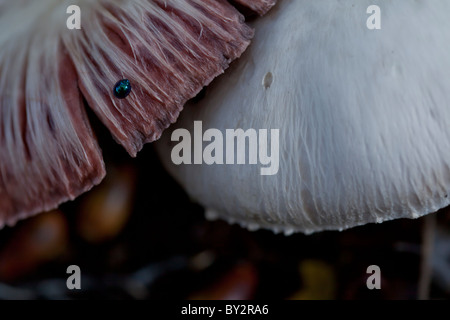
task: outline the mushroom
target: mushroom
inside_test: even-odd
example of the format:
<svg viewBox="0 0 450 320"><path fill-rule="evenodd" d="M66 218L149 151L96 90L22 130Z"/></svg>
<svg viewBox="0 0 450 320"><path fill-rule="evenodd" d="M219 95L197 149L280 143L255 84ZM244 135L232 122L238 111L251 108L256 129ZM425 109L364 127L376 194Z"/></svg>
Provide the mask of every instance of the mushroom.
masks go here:
<svg viewBox="0 0 450 320"><path fill-rule="evenodd" d="M177 124L167 131L157 145L160 156L170 172L192 197L205 207L207 216L240 224L252 230L262 228L287 233L297 232L310 233L325 230L341 230L355 226L401 218L416 218L450 205L450 77L450 22L448 18L450 2L441 0L430 3L404 0L382 3L381 30L370 30L366 25L368 8L372 1L331 1L283 0L265 18L254 23L256 34L251 46L226 74L211 85L202 100L186 107ZM196 134L194 128L201 122L202 130L217 129L225 135L226 129L279 129L279 171L273 175L260 175L260 166L248 164L235 165L207 164L174 164L171 156L181 140L178 129L186 129L191 136ZM246 146L246 156L256 158L258 149ZM202 145L205 149L215 141L204 135Z"/></svg>
<svg viewBox="0 0 450 320"><path fill-rule="evenodd" d="M102 155L84 108L85 101L112 134L113 138L133 156L147 143L159 138L163 130L176 120L185 102L194 96L227 68L230 62L240 56L247 47L254 32L245 22L243 16L225 0L126 0L74 1L81 9L81 30L69 30L66 26L68 1L48 0L36 1L20 0L10 1L0 0L0 78L0 228L6 223L12 225L18 220L40 212L50 210L90 189L104 178L105 170ZM275 2L265 0L240 0L240 4L248 6L260 13L266 12Z"/></svg>

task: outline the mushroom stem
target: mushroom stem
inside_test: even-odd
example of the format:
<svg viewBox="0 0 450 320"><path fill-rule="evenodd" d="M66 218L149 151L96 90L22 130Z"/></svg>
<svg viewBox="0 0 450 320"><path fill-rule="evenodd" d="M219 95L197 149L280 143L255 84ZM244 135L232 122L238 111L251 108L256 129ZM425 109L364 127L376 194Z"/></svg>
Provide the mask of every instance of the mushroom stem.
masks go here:
<svg viewBox="0 0 450 320"><path fill-rule="evenodd" d="M421 257L420 276L418 288L418 300L428 300L430 297L430 290L432 278L432 260L436 229L436 214L430 214L423 219L422 245L421 252Z"/></svg>

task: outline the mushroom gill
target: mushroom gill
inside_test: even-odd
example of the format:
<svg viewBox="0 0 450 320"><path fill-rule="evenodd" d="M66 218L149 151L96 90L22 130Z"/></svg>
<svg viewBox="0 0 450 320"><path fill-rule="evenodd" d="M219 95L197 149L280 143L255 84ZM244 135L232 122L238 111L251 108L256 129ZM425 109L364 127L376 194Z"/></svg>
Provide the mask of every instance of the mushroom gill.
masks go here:
<svg viewBox="0 0 450 320"><path fill-rule="evenodd" d="M119 143L133 156L147 143L159 138L163 130L176 120L185 102L194 96L227 68L230 62L239 57L249 44L254 31L245 24L243 16L225 0L102 0L98 1L20 0L10 1L0 0L0 114L0 225L13 224L19 219L54 208L63 202L76 197L101 181L106 173L102 155L84 109L85 101ZM82 30L70 30L66 27L67 7L75 4L81 8ZM128 79L132 87L131 93L124 99L117 99L113 93L114 86L120 79ZM273 3L261 0L241 0L240 3L264 13Z"/></svg>
<svg viewBox="0 0 450 320"><path fill-rule="evenodd" d="M256 0L252 1L244 0L233 0L237 3L243 6L247 7L260 15L264 15L265 14L276 4L277 0Z"/></svg>

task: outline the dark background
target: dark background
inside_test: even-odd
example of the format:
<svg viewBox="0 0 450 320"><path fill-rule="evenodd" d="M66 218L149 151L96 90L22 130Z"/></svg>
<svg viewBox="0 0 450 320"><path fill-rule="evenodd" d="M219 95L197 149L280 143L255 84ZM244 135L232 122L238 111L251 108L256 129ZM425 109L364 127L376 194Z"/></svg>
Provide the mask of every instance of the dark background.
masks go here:
<svg viewBox="0 0 450 320"><path fill-rule="evenodd" d="M450 298L450 217L446 209L427 218L412 220L405 219L359 227L341 232L324 232L306 236L298 233L288 237L268 231L250 232L235 225L230 225L222 221L206 221L202 207L192 202L187 195L162 167L151 145L147 145L136 159L132 159L114 143L103 128L96 132L104 151L108 175L103 183L75 201L62 205L58 211L42 214L19 223L13 228L8 227L0 231L0 299L253 299L418 299L420 278L431 272L431 281L422 288L422 298L445 299ZM68 290L66 286L66 268L73 263L81 268L82 290ZM366 268L372 264L381 267L382 290L368 290L366 284L367 277ZM113 191L116 185L122 185L123 192ZM430 248L435 250L433 256L424 255ZM108 210L112 206L117 210L112 216ZM432 227L424 233L426 222ZM93 127L102 128L97 122ZM426 238L429 244L424 246Z"/></svg>

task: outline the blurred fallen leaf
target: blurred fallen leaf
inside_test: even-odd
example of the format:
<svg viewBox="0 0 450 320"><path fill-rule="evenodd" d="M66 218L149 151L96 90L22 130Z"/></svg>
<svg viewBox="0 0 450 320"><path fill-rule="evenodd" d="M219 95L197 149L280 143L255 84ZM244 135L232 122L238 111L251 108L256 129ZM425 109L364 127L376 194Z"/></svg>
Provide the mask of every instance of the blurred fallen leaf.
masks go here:
<svg viewBox="0 0 450 320"><path fill-rule="evenodd" d="M135 169L131 166L122 166L109 169L109 173L105 181L91 192L83 199L77 218L77 227L78 233L85 241L96 244L110 240L117 236L123 229L128 221L132 210L136 176Z"/></svg>
<svg viewBox="0 0 450 320"><path fill-rule="evenodd" d="M293 300L330 300L335 298L336 292L336 281L333 268L324 262L317 260L303 260L299 266L299 270L303 283L303 288L289 298Z"/></svg>
<svg viewBox="0 0 450 320"><path fill-rule="evenodd" d="M66 219L62 212L57 210L44 213L27 220L19 226L0 253L0 279L4 281L13 281L28 274L41 265L56 258L64 252L68 244L68 228Z"/></svg>
<svg viewBox="0 0 450 320"><path fill-rule="evenodd" d="M253 299L258 282L258 277L256 268L251 263L243 263L236 266L221 278L212 286L202 291L191 296L190 299L195 300L246 300Z"/></svg>

